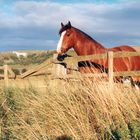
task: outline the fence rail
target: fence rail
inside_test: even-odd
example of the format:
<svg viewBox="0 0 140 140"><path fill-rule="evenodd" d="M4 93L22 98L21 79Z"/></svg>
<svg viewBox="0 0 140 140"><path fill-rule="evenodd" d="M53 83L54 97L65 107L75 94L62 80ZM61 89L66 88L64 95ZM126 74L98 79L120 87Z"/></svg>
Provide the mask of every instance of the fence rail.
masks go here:
<svg viewBox="0 0 140 140"><path fill-rule="evenodd" d="M1 72L0 76L0 79L4 79L4 83L6 83L3 85L8 86L9 84L9 79L18 79L16 78L20 79L18 78L22 79L26 77L33 76L45 75L46 74L50 75L50 70L51 72L50 68L47 67L51 64L52 64L52 59L49 59L45 61L39 65L37 65L30 67L30 70L27 66L25 67L21 66L10 66L6 64L7 65L1 66L0 67ZM26 68L26 69L28 68L28 70L26 72L22 73L21 73L17 75L13 72L13 69L25 69Z"/></svg>
<svg viewBox="0 0 140 140"><path fill-rule="evenodd" d="M113 60L114 58L127 57L131 57L140 56L140 52L122 52L124 51L118 52L113 52L111 51L103 54L101 54L92 55L82 56L68 57L61 62L61 63L63 63L67 64L67 67L70 68L71 68L73 64L74 65L78 64L78 62L83 61L95 60L102 59L107 59L108 63L108 74L100 73L102 74L83 74L84 77L88 77L103 76L108 76L109 82L111 84L113 84L113 77L118 76L140 76L140 71L125 71L117 72L113 72ZM64 72L64 67L60 65L56 65L54 70L55 72L55 76L58 78L72 78L80 76L78 75L80 74L72 75L65 75ZM58 62L56 58L57 57L56 53L54 56L54 60L53 60L55 64L59 64L60 62Z"/></svg>
<svg viewBox="0 0 140 140"><path fill-rule="evenodd" d="M72 63L70 62L75 63L76 63L80 61L83 61L97 59L108 59L108 54L109 52L102 54L96 54L92 55L80 56L70 57L64 58L66 59L62 62L68 63ZM122 52L117 52L113 53L113 58L124 57L125 57L140 56L140 52L126 52L120 51Z"/></svg>

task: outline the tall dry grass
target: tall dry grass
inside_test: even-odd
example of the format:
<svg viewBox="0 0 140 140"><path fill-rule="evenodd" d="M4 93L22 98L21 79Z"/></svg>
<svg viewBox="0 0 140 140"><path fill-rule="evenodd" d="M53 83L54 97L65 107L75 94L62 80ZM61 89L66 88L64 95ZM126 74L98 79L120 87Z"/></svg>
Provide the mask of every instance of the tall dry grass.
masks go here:
<svg viewBox="0 0 140 140"><path fill-rule="evenodd" d="M115 84L113 90L111 90L109 85L104 81L93 81L86 79L79 78L81 79L76 81L70 80L54 80L46 81L47 88L43 91L31 85L27 88L21 90L19 87L9 88L1 88L0 93L0 107L1 139L20 140L60 140L116 140L132 140L130 139L139 140L140 138L140 91L119 84Z"/></svg>

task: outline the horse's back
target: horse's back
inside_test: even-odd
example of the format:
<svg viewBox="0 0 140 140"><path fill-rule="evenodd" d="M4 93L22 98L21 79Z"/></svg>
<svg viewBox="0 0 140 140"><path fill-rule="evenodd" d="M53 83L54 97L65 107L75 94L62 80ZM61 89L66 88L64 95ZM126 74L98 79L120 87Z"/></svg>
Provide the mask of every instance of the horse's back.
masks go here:
<svg viewBox="0 0 140 140"><path fill-rule="evenodd" d="M137 51L133 48L129 46L125 45L121 46L119 46L107 49L109 50L107 51L111 51L115 52L120 51L124 51L135 52Z"/></svg>
<svg viewBox="0 0 140 140"><path fill-rule="evenodd" d="M132 70L140 70L140 56L136 56L134 57L127 57L126 59L126 57L122 59L123 58L115 58L114 61L114 65L116 65L115 67L116 71ZM108 51L119 52L117 51L121 51L128 52L126 51L131 52L135 52L137 51L133 48L129 46L127 46L123 45L125 46L120 46L112 48L109 48Z"/></svg>

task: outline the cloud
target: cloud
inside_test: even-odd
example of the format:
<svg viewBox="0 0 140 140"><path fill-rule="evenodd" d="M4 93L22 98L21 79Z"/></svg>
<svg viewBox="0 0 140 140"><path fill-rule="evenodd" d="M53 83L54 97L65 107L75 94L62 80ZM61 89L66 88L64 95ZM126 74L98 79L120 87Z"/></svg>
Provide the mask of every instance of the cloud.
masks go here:
<svg viewBox="0 0 140 140"><path fill-rule="evenodd" d="M10 8L10 14L4 11L0 11L0 43L1 41L0 47L0 51L5 46L5 50L18 49L29 49L27 48L34 49L55 49L59 37L58 35L58 31L60 27L60 23L61 21L65 23L69 20L72 22L72 25L84 31L90 35L95 39L103 44L108 47L118 45L124 44L133 45L139 45L140 35L139 29L140 21L139 15L140 13L140 2L137 0L133 1L129 1L125 0L118 3L61 3L46 1L35 1L15 1Z"/></svg>

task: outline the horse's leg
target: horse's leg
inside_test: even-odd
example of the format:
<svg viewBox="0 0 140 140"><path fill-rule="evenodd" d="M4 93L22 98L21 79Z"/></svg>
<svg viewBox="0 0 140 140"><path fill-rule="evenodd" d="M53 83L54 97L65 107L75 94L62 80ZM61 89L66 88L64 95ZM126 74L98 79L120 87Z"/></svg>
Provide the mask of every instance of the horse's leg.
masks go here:
<svg viewBox="0 0 140 140"><path fill-rule="evenodd" d="M133 83L133 85L136 89L140 89L140 77L132 77Z"/></svg>
<svg viewBox="0 0 140 140"><path fill-rule="evenodd" d="M85 73L89 73L89 72L88 68L84 67L79 67L79 69L80 73L84 74Z"/></svg>
<svg viewBox="0 0 140 140"><path fill-rule="evenodd" d="M140 89L140 81L136 81L138 82L135 82L135 87L136 89Z"/></svg>
<svg viewBox="0 0 140 140"><path fill-rule="evenodd" d="M134 77L128 76L127 77L123 77L122 79L122 83L123 83L127 85L131 85L133 88L140 89L140 80L138 80L138 77Z"/></svg>
<svg viewBox="0 0 140 140"><path fill-rule="evenodd" d="M85 66L86 67L80 67L79 70L81 73L92 73L96 74L97 73L101 73L101 70L97 68Z"/></svg>

